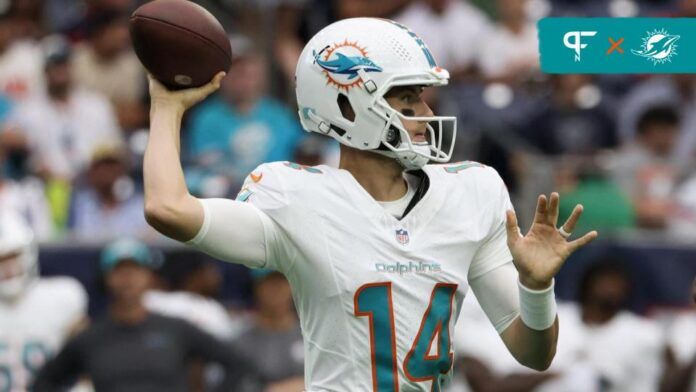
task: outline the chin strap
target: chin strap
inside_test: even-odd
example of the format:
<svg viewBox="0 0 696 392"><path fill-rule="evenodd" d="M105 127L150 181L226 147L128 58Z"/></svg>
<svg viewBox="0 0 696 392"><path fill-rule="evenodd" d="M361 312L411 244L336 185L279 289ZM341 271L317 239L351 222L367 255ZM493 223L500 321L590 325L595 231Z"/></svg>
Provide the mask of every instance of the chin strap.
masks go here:
<svg viewBox="0 0 696 392"><path fill-rule="evenodd" d="M422 169L412 171L408 171L408 173L414 175L420 179L414 195L409 203L406 208L402 217L402 219L411 211L424 196L427 192L429 188L429 178Z"/></svg>

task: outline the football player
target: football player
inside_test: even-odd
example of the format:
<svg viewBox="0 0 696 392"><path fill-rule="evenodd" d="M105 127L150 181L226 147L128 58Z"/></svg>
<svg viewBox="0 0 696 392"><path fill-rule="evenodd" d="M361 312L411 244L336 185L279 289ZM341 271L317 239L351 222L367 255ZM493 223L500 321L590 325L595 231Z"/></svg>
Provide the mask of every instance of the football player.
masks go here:
<svg viewBox="0 0 696 392"><path fill-rule="evenodd" d="M38 269L37 249L31 229L19 215L9 211L0 211L0 391L28 391L35 374L41 367L62 345L65 339L79 327L86 319L87 296L81 284L69 277L39 278Z"/></svg>
<svg viewBox="0 0 696 392"><path fill-rule="evenodd" d="M144 163L147 220L160 232L226 261L279 270L290 281L304 336L306 390L311 391L438 391L450 376L453 358L451 336L463 297L471 287L509 350L520 363L535 369L547 369L554 355L558 329L552 279L570 254L596 237L596 231L568 242L583 209L578 205L564 225L557 229L559 196L539 196L533 227L524 237L520 232L505 185L494 169L472 162L448 164L455 137L455 118L435 116L422 97L423 87L447 85L449 73L437 65L425 43L405 26L381 18L344 19L326 27L306 44L296 68L296 90L301 123L306 130L331 136L342 144L339 169L326 166L307 167L288 162L264 163L249 175L236 201L217 199L199 200L188 193L179 159L180 123L185 110L218 88L223 73L201 88L171 93L151 78L151 132Z"/></svg>

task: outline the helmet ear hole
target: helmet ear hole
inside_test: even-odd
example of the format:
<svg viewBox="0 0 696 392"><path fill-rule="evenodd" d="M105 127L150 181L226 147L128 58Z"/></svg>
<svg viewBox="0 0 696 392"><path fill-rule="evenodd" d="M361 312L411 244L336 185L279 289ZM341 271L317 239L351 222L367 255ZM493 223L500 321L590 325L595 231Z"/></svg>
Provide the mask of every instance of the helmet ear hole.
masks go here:
<svg viewBox="0 0 696 392"><path fill-rule="evenodd" d="M348 98L345 94L339 93L337 99L337 103L343 117L349 121L354 123L356 115L354 110Z"/></svg>

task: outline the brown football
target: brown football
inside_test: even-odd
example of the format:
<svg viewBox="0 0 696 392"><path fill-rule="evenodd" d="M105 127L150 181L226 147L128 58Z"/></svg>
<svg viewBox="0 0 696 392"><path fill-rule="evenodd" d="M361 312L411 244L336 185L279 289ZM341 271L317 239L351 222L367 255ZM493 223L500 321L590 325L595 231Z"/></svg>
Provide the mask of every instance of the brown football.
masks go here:
<svg viewBox="0 0 696 392"><path fill-rule="evenodd" d="M130 31L134 49L141 62L148 71L168 88L176 90L201 86L207 83L220 71L228 71L232 61L230 42L224 29L217 19L204 8L188 0L156 0L139 7L130 17Z"/></svg>

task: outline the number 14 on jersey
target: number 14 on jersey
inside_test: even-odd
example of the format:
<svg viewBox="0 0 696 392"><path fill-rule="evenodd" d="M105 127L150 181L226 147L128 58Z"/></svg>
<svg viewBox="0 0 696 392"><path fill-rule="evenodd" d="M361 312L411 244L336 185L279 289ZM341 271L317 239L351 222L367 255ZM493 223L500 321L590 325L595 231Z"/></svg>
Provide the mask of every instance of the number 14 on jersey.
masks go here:
<svg viewBox="0 0 696 392"><path fill-rule="evenodd" d="M428 307L422 319L418 333L403 363L404 374L412 382L433 381L433 391L440 391L440 376L448 373L452 366L453 356L450 350L451 344L449 325L452 313L453 300L457 288L456 284L437 283L433 289ZM373 388L374 392L398 392L398 366L396 352L396 331L394 325L394 317L391 281L363 285L354 294L354 311L356 316L368 318L369 322ZM436 354L431 354L434 348Z"/></svg>

